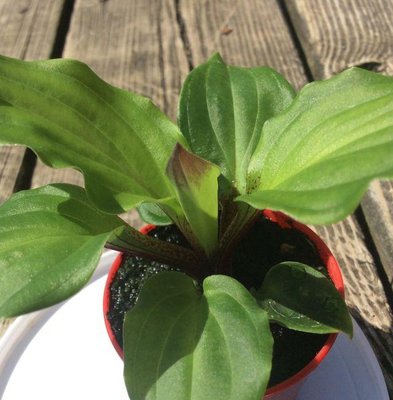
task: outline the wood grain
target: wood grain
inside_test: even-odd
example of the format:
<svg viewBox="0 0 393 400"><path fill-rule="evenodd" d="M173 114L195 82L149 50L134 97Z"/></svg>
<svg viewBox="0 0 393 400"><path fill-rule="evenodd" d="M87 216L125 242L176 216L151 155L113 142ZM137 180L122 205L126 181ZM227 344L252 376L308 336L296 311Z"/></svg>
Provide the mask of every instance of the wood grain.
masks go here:
<svg viewBox="0 0 393 400"><path fill-rule="evenodd" d="M35 0L0 0L0 53L7 56L28 60L37 59L44 59L50 57L55 40L58 24L63 6L64 0L53 0L49 1ZM17 177L24 157L25 149L21 147L7 146L0 146L0 204L6 200L13 193ZM0 321L0 337L10 323L10 320Z"/></svg>
<svg viewBox="0 0 393 400"><path fill-rule="evenodd" d="M376 181L372 183L362 202L362 208L364 212L366 220L378 252L380 258L385 270L390 287L393 289L393 206L393 181L389 180L383 181Z"/></svg>
<svg viewBox="0 0 393 400"><path fill-rule="evenodd" d="M307 57L307 61L311 69L315 79L322 79L337 73L351 66L361 66L374 69L390 75L393 75L393 27L391 17L393 13L393 2L384 0L348 0L344 1L338 0L290 0L286 3Z"/></svg>
<svg viewBox="0 0 393 400"><path fill-rule="evenodd" d="M185 30L190 46L189 52L194 65L202 63L215 52L219 51L227 63L245 67L266 65L275 69L281 73L298 89L304 85L306 81L302 65L291 39L288 28L275 0L249 0L246 7L244 2L238 0L206 1L196 1L186 0L180 2L179 11L185 24Z"/></svg>
<svg viewBox="0 0 393 400"><path fill-rule="evenodd" d="M80 0L75 3L71 26L68 34L63 57L78 59L88 64L103 79L116 86L139 93L150 98L174 120L176 115L178 94L183 80L188 72L188 66L176 20L176 11L172 1L128 1L114 0L105 2L97 0ZM39 163L36 168L33 178L33 186L62 181L83 185L81 174L71 169L53 170ZM135 227L142 225L136 213L132 212L123 217Z"/></svg>
<svg viewBox="0 0 393 400"><path fill-rule="evenodd" d="M387 74L393 74L393 29L390 16L393 15L393 2L378 0L373 1L361 0L333 1L315 0L296 0L286 2L292 20L306 57L308 64L315 79L326 78L351 66L360 66ZM328 229L317 229L331 246L343 268L347 283L348 291L347 300L355 315L365 331L376 352L383 369L390 393L393 397L393 327L391 310L374 261L364 244L362 233L354 218L349 218L343 223ZM393 275L393 220L392 207L393 201L392 182L374 182L362 203L362 207L372 235L375 241L382 262L390 279Z"/></svg>

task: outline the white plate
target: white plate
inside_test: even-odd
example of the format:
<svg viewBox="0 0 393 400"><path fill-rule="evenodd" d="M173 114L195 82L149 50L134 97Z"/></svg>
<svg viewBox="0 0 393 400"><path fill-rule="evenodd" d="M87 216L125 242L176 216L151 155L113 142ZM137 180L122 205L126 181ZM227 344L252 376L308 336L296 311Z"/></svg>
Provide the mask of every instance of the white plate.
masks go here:
<svg viewBox="0 0 393 400"><path fill-rule="evenodd" d="M109 399L128 400L122 377L122 363L112 347L105 330L102 312L102 295L107 271L115 256L116 252L108 252L102 258L99 266L90 284L82 291L67 302L49 309L18 318L0 341L0 398L4 400L19 400L23 399L42 400L63 400ZM360 328L355 323L355 335L352 341L339 334L336 344L322 364L308 379L299 395L297 400L389 400L385 383L377 360Z"/></svg>

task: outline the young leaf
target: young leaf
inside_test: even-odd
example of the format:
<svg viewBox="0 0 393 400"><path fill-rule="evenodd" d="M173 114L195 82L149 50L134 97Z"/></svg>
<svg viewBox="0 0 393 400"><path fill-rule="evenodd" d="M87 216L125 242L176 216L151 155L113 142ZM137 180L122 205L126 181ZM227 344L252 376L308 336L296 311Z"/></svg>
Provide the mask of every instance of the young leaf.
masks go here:
<svg viewBox="0 0 393 400"><path fill-rule="evenodd" d="M0 209L0 317L8 317L43 308L68 298L86 284L97 264L105 243L112 232L124 224L120 218L103 213L94 208L87 198L83 189L73 185L50 185L39 189L20 192L11 197Z"/></svg>
<svg viewBox="0 0 393 400"><path fill-rule="evenodd" d="M178 200L183 210L185 216L195 236L207 255L210 256L216 248L218 236L218 178L220 174L219 168L213 164L185 150L181 145L177 144L167 167L167 173L175 188Z"/></svg>
<svg viewBox="0 0 393 400"><path fill-rule="evenodd" d="M237 198L257 208L269 208L282 211L306 223L324 224L338 221L354 210L371 180L380 177L393 177L393 78L380 75L360 69L353 68L325 81L317 82L308 85L302 90L289 109L266 123L263 130L263 135L252 157L249 173L248 189L250 193Z"/></svg>
<svg viewBox="0 0 393 400"><path fill-rule="evenodd" d="M273 343L266 314L242 285L228 276L210 276L203 282L203 294L198 290L191 279L181 273L173 272L163 272L149 279L142 290L136 305L126 316L124 328L125 379L129 395L133 400L183 400L187 399L198 400L212 399L219 400L260 400L268 382L270 372Z"/></svg>
<svg viewBox="0 0 393 400"><path fill-rule="evenodd" d="M103 81L85 65L79 62L70 60L54 60L34 62L26 62L0 56L0 143L9 144L23 144L32 148L47 165L57 168L71 166L83 171L88 196L99 208L110 213L120 213L134 207L143 201L152 201L172 197L172 191L165 170L169 158L177 141L186 144L177 127L147 99L135 94L115 88Z"/></svg>
<svg viewBox="0 0 393 400"><path fill-rule="evenodd" d="M259 140L263 125L265 121L284 110L291 102L294 96L294 91L286 80L275 71L267 67L245 68L229 66L224 63L219 54L215 54L206 63L199 66L192 71L187 78L182 89L179 106L179 114L178 119L181 130L187 139L194 153L218 165L221 169L224 176L237 188L240 193L245 193L247 170L251 156Z"/></svg>
<svg viewBox="0 0 393 400"><path fill-rule="evenodd" d="M283 262L270 269L257 295L259 304L267 311L270 319L294 330L315 333L328 333L342 331L351 336L353 331L351 318L345 303L331 281L324 275L310 266L295 262Z"/></svg>

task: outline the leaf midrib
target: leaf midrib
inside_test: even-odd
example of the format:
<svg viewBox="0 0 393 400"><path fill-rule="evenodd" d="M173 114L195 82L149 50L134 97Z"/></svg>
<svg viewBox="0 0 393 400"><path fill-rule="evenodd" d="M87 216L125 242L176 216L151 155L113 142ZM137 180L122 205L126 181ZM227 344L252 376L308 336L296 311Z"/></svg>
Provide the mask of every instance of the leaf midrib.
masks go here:
<svg viewBox="0 0 393 400"><path fill-rule="evenodd" d="M48 97L71 111L71 114L75 114L87 122L87 124L93 127L93 130L98 131L108 142L112 144L117 151L121 156L124 161L128 164L129 162L125 156L124 152L118 148L115 142L109 139L107 135L103 131L93 124L94 123L90 120L78 110L69 105L57 97L53 96L50 92L45 92L43 97ZM7 80L10 82L18 85L35 92L42 97L43 91L38 88L34 86L29 85L23 81L19 81L8 76L3 75L0 79ZM84 143L92 147L90 142L86 140L84 136L79 137L76 133L68 129L61 126L56 122L51 119L49 119L46 115L39 113L39 117L47 121L56 126L61 130L68 132L79 140L82 139ZM98 147L99 152L103 154L107 159L108 157L110 161L115 162L116 165L121 166L121 161L116 159L109 158L105 152ZM28 113L31 114L31 110L28 108L13 104L10 104L10 106Z"/></svg>
<svg viewBox="0 0 393 400"><path fill-rule="evenodd" d="M326 186L317 188L312 190L330 189L336 187L350 183L365 181L369 181L374 178L375 174L371 174L355 179L351 176L350 179L343 183L337 184L333 184ZM319 163L315 163L310 165L294 174L289 177L275 186L269 188L266 190L274 190L278 189L279 190L283 185L285 189L285 184L295 178L299 175L318 164ZM347 152L346 154L340 155L336 157L332 157L328 159L322 160L320 162L329 161L333 163L338 162L342 159L347 158L349 154ZM374 148L381 147L383 144L376 144L378 145L368 147L368 150L372 150ZM354 152L351 152L350 155L355 155L365 150L361 149ZM300 188L299 192L306 192L308 191ZM294 189L290 189L290 191L299 191ZM389 170L385 170L386 173L389 173Z"/></svg>
<svg viewBox="0 0 393 400"><path fill-rule="evenodd" d="M262 149L262 158L264 166L268 157L272 155L271 154L272 148L273 150L275 146L286 134L298 121L298 120L304 116L304 112L298 112L303 108L301 101L303 98L307 98L308 91L311 91L311 85L319 84L317 85L325 84L326 81L316 81L309 84L310 86L306 86L305 91L301 91L293 100L291 105L282 113L274 118L267 122L273 121L277 124L280 121L285 119L287 115L291 115L294 111L293 110L297 111L297 115L292 115L290 121L284 127L280 128L279 132L275 132L274 136L270 135L269 140L270 140L269 147L266 151ZM368 101L361 103L347 109L342 112L346 112L352 109L357 107L359 105L367 103ZM386 85L383 83L376 83L371 86L376 87L383 87ZM319 123L316 127L328 120L329 118ZM334 96L334 93L329 93L330 97ZM262 133L262 139L266 136ZM335 116L341 113L337 113L333 115ZM379 96L382 97L389 95ZM369 100L372 101L376 98ZM326 100L326 97L323 99Z"/></svg>
<svg viewBox="0 0 393 400"><path fill-rule="evenodd" d="M285 167L287 158L300 147L301 148L303 142L307 141L310 134L314 132L324 124L340 115L342 115L349 111L352 111L358 107L377 101L383 98L392 97L392 93L387 95L381 96L356 105L356 106L350 108L335 114L331 116L314 126L307 136L305 136L298 142L294 148L292 148L290 153L287 153L287 157L282 160L279 167L275 172L276 178L268 185L272 189L282 185L287 181L294 178L295 176L314 165L327 160L328 159L335 160L330 156L338 149L333 149L329 152L327 152L320 158L320 154L316 154L313 158L309 159L306 164L302 165L300 169L291 168L291 175L282 180L277 183L277 177ZM352 132L360 128L364 125L369 124L374 119L382 118L386 114L391 113L387 110L385 114L379 115L372 119L367 121L360 126L357 126L348 132ZM366 135L348 142L345 146L348 146L352 143L360 139L363 139L377 132L372 132ZM283 132L287 131L288 125ZM268 155L264 158L268 158Z"/></svg>
<svg viewBox="0 0 393 400"><path fill-rule="evenodd" d="M62 280L60 284L48 291L43 294L39 298L41 300L49 295L54 292L57 292L59 288L65 285L66 284L74 277L73 274L68 274L68 278L64 280L65 279ZM61 262L62 265L68 258L69 258L75 255L75 252L77 252L81 250L89 241L90 240L94 239L95 238L91 238L87 241L85 241L81 246L80 245L76 251L71 253L64 258ZM29 281L22 286L7 299L7 303L8 303L31 283ZM40 276L47 273L47 269L45 268L40 270L38 274L34 275L34 280L39 279L39 275ZM38 298L35 298L36 303L38 299Z"/></svg>
<svg viewBox="0 0 393 400"><path fill-rule="evenodd" d="M255 77L252 71L252 69L245 69L246 72L251 76L255 86L257 99L257 113L254 122L253 132L243 157L238 165L242 165L246 156L248 156L249 160L250 161L252 154L252 150L251 146L256 145L254 142L255 137L258 133L256 129L258 120L261 112L260 107L260 91L259 86ZM247 164L243 178L245 182L244 184L246 189L247 185L247 170L248 164Z"/></svg>
<svg viewBox="0 0 393 400"><path fill-rule="evenodd" d="M169 328L163 344L157 364L156 371L156 383L154 386L154 392L155 396L157 395L159 378L160 376L160 369L163 358L164 352L165 354L167 344L172 333L178 321L180 321L183 317L183 316L189 312L189 310L193 308L199 299L195 297L195 299L173 322L170 328ZM188 398L192 399L192 389L190 392L190 397ZM191 388L192 386L192 378L191 376L190 382L191 380ZM192 362L193 360L193 355L191 358ZM191 374L192 376L192 371L191 370Z"/></svg>
<svg viewBox="0 0 393 400"><path fill-rule="evenodd" d="M211 73L211 65L209 65L206 72L206 77L204 81L205 103L209 118L209 122L212 130L214 134L214 137L219 148L225 160L225 163L231 179L235 177L231 160L228 158L229 156L225 150L212 124L212 120L210 111L210 107L208 105L207 87L209 78ZM232 97L232 93L231 91L231 95ZM233 104L233 99L232 102Z"/></svg>
<svg viewBox="0 0 393 400"><path fill-rule="evenodd" d="M138 337L133 348L133 350L131 358L135 360L136 359L136 354L138 351L145 327L147 324L151 316L155 311L164 301L178 297L185 296L183 295L189 293L189 289L184 289L174 294L170 295L157 299L156 303L150 307L150 309L148 313L145 317L143 322L140 328ZM133 368L133 381L136 382L137 378L136 374L137 370L136 368Z"/></svg>
<svg viewBox="0 0 393 400"><path fill-rule="evenodd" d="M0 254L8 252L12 250L20 248L33 243L43 241L47 243L59 241L59 239L76 239L81 238L85 239L84 242L88 241L88 240L97 238L99 236L107 234L109 235L109 233L104 232L97 235L81 234L70 235L62 234L56 235L52 234L48 236L45 235L38 238L30 239L18 240L17 244L13 246L8 245L5 249L0 249Z"/></svg>
<svg viewBox="0 0 393 400"><path fill-rule="evenodd" d="M116 142L111 140L105 133L105 132L96 127L93 123L77 110L71 107L56 97L55 97L49 93L49 97L56 100L59 103L76 112L76 114L80 116L87 121L87 123L104 136L108 142L113 144L132 171L134 171L133 178L138 181L135 177L139 175L139 173L133 165L129 161L122 149L117 146ZM81 81L73 76L57 71L51 71L51 73L66 76L71 80L77 82L84 87L110 109L114 114L118 116L122 123L129 129L135 133L135 131L132 127L126 120L111 104L107 102L105 98L101 96L86 85ZM157 171L161 171L160 167L156 158L151 153L145 144L137 134L133 136L145 150L146 148L145 155L148 154L151 164L155 165ZM43 93L39 89L28 85L23 81L18 81L7 76L5 78L12 82L17 83L29 89L32 89L41 95ZM149 193L152 188L147 188L139 182L137 183ZM166 190L170 193L166 180L164 179ZM142 112L141 108L137 106L135 102L131 104L136 107L141 112ZM113 86L107 85L108 89L114 90ZM114 164L121 165L117 163L117 159ZM165 179L165 174L161 174ZM153 192L157 198L158 195ZM11 61L4 60L9 63ZM66 131L73 133L67 129ZM102 81L102 83L106 83ZM144 110L143 113L145 115Z"/></svg>

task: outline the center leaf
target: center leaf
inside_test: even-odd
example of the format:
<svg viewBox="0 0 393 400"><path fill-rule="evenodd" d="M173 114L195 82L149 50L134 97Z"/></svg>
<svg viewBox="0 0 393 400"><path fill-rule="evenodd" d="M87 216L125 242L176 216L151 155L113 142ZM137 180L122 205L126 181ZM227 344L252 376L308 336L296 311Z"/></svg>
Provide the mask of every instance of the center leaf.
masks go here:
<svg viewBox="0 0 393 400"><path fill-rule="evenodd" d="M248 68L243 68L226 65L219 54L215 54L205 63L194 69L187 78L182 89L179 106L178 123L193 152L203 158L210 161L219 166L226 179L233 184L240 193L245 193L247 172L251 156L260 138L265 121L276 115L288 107L294 96L294 91L287 81L278 73L268 67Z"/></svg>
<svg viewBox="0 0 393 400"><path fill-rule="evenodd" d="M273 341L269 327L267 313L258 306L254 298L239 282L227 276L216 275L206 278L203 283L203 293L198 289L191 278L178 272L163 272L149 279L143 288L135 307L127 313L124 325L125 380L130 398L134 400L204 400L208 399L223 400L259 400L266 389L270 373Z"/></svg>

